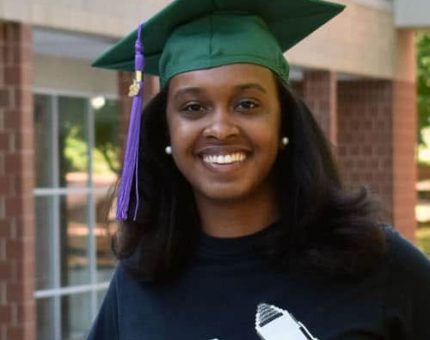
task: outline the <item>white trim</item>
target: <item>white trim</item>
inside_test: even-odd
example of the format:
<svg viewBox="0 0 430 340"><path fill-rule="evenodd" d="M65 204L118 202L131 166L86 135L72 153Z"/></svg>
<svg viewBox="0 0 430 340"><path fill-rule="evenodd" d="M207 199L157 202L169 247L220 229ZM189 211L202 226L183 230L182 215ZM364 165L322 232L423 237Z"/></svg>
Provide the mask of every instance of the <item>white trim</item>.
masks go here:
<svg viewBox="0 0 430 340"><path fill-rule="evenodd" d="M89 232L88 235L88 244L87 253L89 261L90 277L90 282L97 282L97 245L94 231L96 227L96 211L95 213L96 204L94 195L88 193L87 198L87 209L88 211L87 220ZM86 111L87 133L88 145L91 146L88 150L88 159L89 187L94 188L93 177L93 146L95 146L95 116L93 108L87 100ZM93 290L91 293L90 310L91 319L94 319L97 313L97 292Z"/></svg>
<svg viewBox="0 0 430 340"><path fill-rule="evenodd" d="M59 208L60 204L60 200L58 196L53 196L52 198L53 205L52 209L53 243L52 247L53 247L54 258L52 260L54 271L54 287L57 287L61 285L61 245L60 219L61 220ZM59 147L58 143L59 131L59 102L57 96L48 96L51 102L52 116L52 123L51 138L53 157L51 166L53 169L53 185L58 187L59 181ZM54 314L53 318L54 324L54 333L56 338L61 338L62 323L61 312L61 299L58 297L54 299L53 304Z"/></svg>
<svg viewBox="0 0 430 340"><path fill-rule="evenodd" d="M97 293L109 287L109 282L97 283L97 264L95 228L96 224L95 207L95 199L94 195L98 193L105 194L109 192L114 184L94 187L92 154L95 140L95 114L89 102L93 94L76 91L59 91L55 89L37 88L33 89L33 95L40 95L47 96L50 106L52 122L46 128L52 130L50 141L53 153L52 162L49 166L52 170L51 187L33 188L33 194L35 198L46 197L53 201L51 223L53 227L52 238L52 250L53 254L49 264L53 271L53 289L43 289L33 292L35 299L52 298L53 302L52 316L54 339L61 339L62 329L62 316L61 301L62 297L75 294L88 293L91 300L90 309L91 318L94 319L97 313ZM86 205L88 230L87 255L89 259L90 283L88 284L65 287L61 287L61 253L60 230L61 226L59 205L61 197L70 194L86 195ZM85 187L59 187L59 147L58 142L59 134L59 100L60 96L83 99L85 103L85 125L87 145L88 167L87 172L89 177ZM118 102L118 96L111 95L104 97Z"/></svg>
<svg viewBox="0 0 430 340"><path fill-rule="evenodd" d="M33 294L34 298L38 299L45 298L61 296L77 294L89 292L94 291L98 291L106 289L109 287L109 282L104 282L102 283L92 284L75 286L65 287L60 288L43 290L35 291Z"/></svg>
<svg viewBox="0 0 430 340"><path fill-rule="evenodd" d="M34 86L33 89L33 95L40 95L63 96L85 98L87 99L98 96L102 96L109 100L114 100L119 101L119 94L107 93L95 92L77 91L65 90L61 90L54 88L47 88Z"/></svg>
<svg viewBox="0 0 430 340"><path fill-rule="evenodd" d="M60 57L64 57L87 61L91 61L98 57L102 53L113 45L118 40L114 38L91 34L87 34L76 32L57 29L52 29L40 26L33 26L33 49L37 54Z"/></svg>
<svg viewBox="0 0 430 340"><path fill-rule="evenodd" d="M387 11L385 12L393 13L394 11L394 1L390 0L350 0L350 1L359 5L361 5L377 9Z"/></svg>
<svg viewBox="0 0 430 340"><path fill-rule="evenodd" d="M102 187L93 187L71 188L34 188L33 193L37 196L44 196L56 195L79 194L102 193L108 192L111 188L111 186L104 186Z"/></svg>

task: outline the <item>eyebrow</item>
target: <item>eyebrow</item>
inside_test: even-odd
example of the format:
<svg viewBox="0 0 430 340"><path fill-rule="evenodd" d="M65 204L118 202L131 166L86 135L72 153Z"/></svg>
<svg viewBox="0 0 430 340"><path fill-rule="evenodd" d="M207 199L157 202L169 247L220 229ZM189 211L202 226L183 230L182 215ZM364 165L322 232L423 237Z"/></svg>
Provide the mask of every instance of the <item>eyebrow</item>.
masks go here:
<svg viewBox="0 0 430 340"><path fill-rule="evenodd" d="M183 95L190 94L195 95L200 94L204 91L201 88L197 87L187 87L185 88L179 89L174 95L174 99L176 99L181 96Z"/></svg>
<svg viewBox="0 0 430 340"><path fill-rule="evenodd" d="M196 95L200 94L204 92L204 89L203 89L199 87L187 87L185 88L180 89L174 94L174 99L176 99L181 96L184 95L190 94L192 95ZM255 89L263 93L267 93L267 90L262 86L256 83L247 83L245 84L241 84L234 87L238 90L240 90Z"/></svg>
<svg viewBox="0 0 430 340"><path fill-rule="evenodd" d="M249 83L245 84L242 84L235 87L238 89L243 90L252 89L256 89L264 93L267 93L266 89L262 86L256 83Z"/></svg>

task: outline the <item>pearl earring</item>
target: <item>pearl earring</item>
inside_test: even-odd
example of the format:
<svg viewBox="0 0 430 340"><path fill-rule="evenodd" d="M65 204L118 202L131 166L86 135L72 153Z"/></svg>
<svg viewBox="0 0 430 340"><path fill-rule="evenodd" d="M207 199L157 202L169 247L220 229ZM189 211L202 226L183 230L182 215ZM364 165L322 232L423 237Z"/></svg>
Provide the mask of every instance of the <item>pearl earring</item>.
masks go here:
<svg viewBox="0 0 430 340"><path fill-rule="evenodd" d="M172 147L170 146L166 146L165 148L165 152L167 155L171 155L172 153Z"/></svg>
<svg viewBox="0 0 430 340"><path fill-rule="evenodd" d="M281 142L284 148L285 147L288 145L289 141L288 137L283 137L281 141Z"/></svg>

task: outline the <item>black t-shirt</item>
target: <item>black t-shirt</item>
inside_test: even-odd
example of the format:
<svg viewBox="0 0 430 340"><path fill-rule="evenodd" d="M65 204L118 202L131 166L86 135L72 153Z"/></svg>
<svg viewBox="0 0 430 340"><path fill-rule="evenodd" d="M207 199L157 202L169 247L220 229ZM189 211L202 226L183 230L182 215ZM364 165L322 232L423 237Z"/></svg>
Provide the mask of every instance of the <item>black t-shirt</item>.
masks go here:
<svg viewBox="0 0 430 340"><path fill-rule="evenodd" d="M321 340L348 339L391 339L430 340L430 263L425 256L393 230L389 228L386 232L388 247L380 270L362 279L353 281L335 280L317 274L289 271L281 272L270 269L265 261L255 253L254 246L262 233L235 239L222 239L202 236L193 261L178 279L168 284L157 286L138 282L127 275L121 264L117 268L98 316L93 325L88 339L155 340L281 340L317 339ZM297 334L298 325L295 329L287 327L297 325L291 315L304 326ZM304 327L311 335L301 337L305 332Z"/></svg>

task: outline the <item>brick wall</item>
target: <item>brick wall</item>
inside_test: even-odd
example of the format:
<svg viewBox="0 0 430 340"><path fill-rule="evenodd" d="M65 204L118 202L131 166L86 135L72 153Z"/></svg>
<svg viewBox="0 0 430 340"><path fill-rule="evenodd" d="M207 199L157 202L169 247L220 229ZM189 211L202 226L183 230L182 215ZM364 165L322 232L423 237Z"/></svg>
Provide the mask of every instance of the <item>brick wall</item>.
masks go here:
<svg viewBox="0 0 430 340"><path fill-rule="evenodd" d="M416 123L415 98L415 85L382 80L357 81L342 82L338 83L338 157L343 175L349 185L366 184L374 192L381 196L394 226L413 242L416 224L414 210L416 199L415 185L416 173L416 168L414 156Z"/></svg>
<svg viewBox="0 0 430 340"><path fill-rule="evenodd" d="M334 150L339 162L342 175L348 187L356 187L364 184L373 192L380 196L387 212L387 217L402 234L414 242L416 223L415 216L416 194L415 186L416 178L415 145L416 123L416 92L414 83L384 80L336 81L335 74L329 71L305 71L303 81L291 83L291 86L298 95L302 96L314 114L316 119L332 144L337 146Z"/></svg>
<svg viewBox="0 0 430 340"><path fill-rule="evenodd" d="M415 206L417 202L417 193L415 187L417 179L416 157L415 153L416 147L417 111L416 84L397 81L393 85L393 137L392 141L393 145L393 186L394 194L393 211L395 226L406 236L413 241L415 240L416 219L415 218Z"/></svg>
<svg viewBox="0 0 430 340"><path fill-rule="evenodd" d="M324 132L333 145L337 145L337 86L336 73L331 71L309 71L304 71L304 78L300 90L308 106L314 114L317 121Z"/></svg>
<svg viewBox="0 0 430 340"><path fill-rule="evenodd" d="M3 22L0 26L0 340L35 339L36 330L35 325L35 302L33 297L35 261L34 257L35 225L33 187L34 177L33 154L33 126L32 77L32 31L30 26L15 23Z"/></svg>

